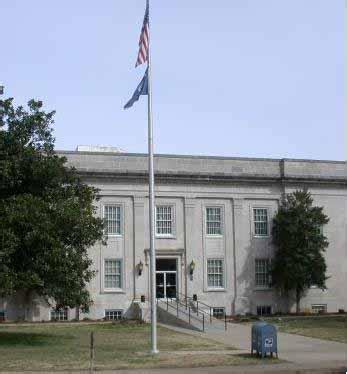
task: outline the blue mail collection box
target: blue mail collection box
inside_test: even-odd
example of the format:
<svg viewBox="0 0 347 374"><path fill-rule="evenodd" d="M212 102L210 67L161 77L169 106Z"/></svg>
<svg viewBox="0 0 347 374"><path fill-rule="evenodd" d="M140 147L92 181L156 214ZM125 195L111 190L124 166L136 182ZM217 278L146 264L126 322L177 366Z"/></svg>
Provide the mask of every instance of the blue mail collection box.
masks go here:
<svg viewBox="0 0 347 374"><path fill-rule="evenodd" d="M270 353L272 357L274 352L278 358L277 343L277 332L276 327L272 325L265 322L259 322L252 325L252 343L251 352L253 355L253 351L257 351L257 355L261 355L262 358L266 356L266 353Z"/></svg>

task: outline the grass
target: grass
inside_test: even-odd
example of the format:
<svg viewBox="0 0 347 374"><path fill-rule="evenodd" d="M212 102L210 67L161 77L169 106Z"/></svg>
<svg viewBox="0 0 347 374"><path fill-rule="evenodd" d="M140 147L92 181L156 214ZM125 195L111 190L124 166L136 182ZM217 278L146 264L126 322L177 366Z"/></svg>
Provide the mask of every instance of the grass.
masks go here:
<svg viewBox="0 0 347 374"><path fill-rule="evenodd" d="M231 348L214 341L173 331L160 326L158 328L158 344L161 354L153 356L149 354L150 348L150 326L145 324L133 324L123 323L115 324L107 323L89 324L63 323L52 324L47 323L43 324L0 325L0 370L14 370L18 371L29 370L76 370L89 368L89 356L90 332L94 331L95 345L95 362L94 367L99 370L106 369L144 368L167 367L185 367L250 364L257 363L261 360L249 356L230 354L225 351ZM216 351L224 351L223 355L216 352Z"/></svg>
<svg viewBox="0 0 347 374"><path fill-rule="evenodd" d="M341 316L320 316L298 317L278 317L266 318L265 320L276 325L279 331L289 333L327 340L345 343L347 343L347 315Z"/></svg>

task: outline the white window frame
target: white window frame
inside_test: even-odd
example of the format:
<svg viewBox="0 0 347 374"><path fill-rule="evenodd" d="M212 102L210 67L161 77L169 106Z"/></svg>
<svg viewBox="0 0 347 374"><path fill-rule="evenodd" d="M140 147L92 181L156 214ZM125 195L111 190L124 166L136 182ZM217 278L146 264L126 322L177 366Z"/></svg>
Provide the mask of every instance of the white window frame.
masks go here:
<svg viewBox="0 0 347 374"><path fill-rule="evenodd" d="M319 314L319 313L322 309L323 313L327 313L327 304L311 304L311 307L312 313Z"/></svg>
<svg viewBox="0 0 347 374"><path fill-rule="evenodd" d="M156 204L155 211L155 236L158 238L174 238L176 234L176 224L175 209L175 205L171 204L159 203L161 204ZM158 208L170 208L171 210L171 233L158 233L158 228L157 221L158 223L157 216L157 212Z"/></svg>
<svg viewBox="0 0 347 374"><path fill-rule="evenodd" d="M225 307L212 307L212 314L214 318L223 318L225 315ZM221 310L223 311L221 316L218 316L218 313L215 313L215 310Z"/></svg>
<svg viewBox="0 0 347 374"><path fill-rule="evenodd" d="M211 237L222 237L224 232L224 211L222 206L218 205L208 205L206 206L205 207L205 215L204 213L205 219L205 230L206 236ZM219 209L220 211L220 222L219 220L220 228L220 233L209 233L208 226L208 209ZM216 222L218 221L213 221Z"/></svg>
<svg viewBox="0 0 347 374"><path fill-rule="evenodd" d="M123 264L123 260L119 258L104 258L103 265L103 288L105 292L116 292L123 291L124 278L123 277L124 273ZM106 261L114 261L119 262L120 266L120 278L119 276L120 282L120 287L106 287Z"/></svg>
<svg viewBox="0 0 347 374"><path fill-rule="evenodd" d="M269 212L270 214L270 210L268 207L260 206L256 206L252 207L252 214L253 232L253 236L257 238L269 238L270 234L270 217ZM255 218L255 211L257 210L265 210L266 212L267 222L266 228L267 226L267 232L266 234L262 234L256 233L256 223L260 222L261 223L264 221L256 221Z"/></svg>
<svg viewBox="0 0 347 374"><path fill-rule="evenodd" d="M270 258L255 258L254 263L254 280L255 288L258 289L270 289L271 287L271 276L270 272L271 260ZM265 261L266 263L265 265L266 271L262 272L264 273L257 272L257 261ZM268 280L267 284L257 284L257 274L260 274L264 276Z"/></svg>
<svg viewBox="0 0 347 374"><path fill-rule="evenodd" d="M104 319L107 320L113 321L117 320L121 320L123 317L123 310L121 309L105 309L104 312ZM118 316L115 318L108 318L107 315L109 313L120 314L119 319ZM112 316L115 317L115 315Z"/></svg>
<svg viewBox="0 0 347 374"><path fill-rule="evenodd" d="M54 309L56 308L51 308L50 311L50 321L68 321L69 319L69 313L68 308L61 308L58 310ZM58 314L58 317L52 317L53 312L54 314ZM60 315L63 314L63 317ZM66 315L66 319L65 317Z"/></svg>
<svg viewBox="0 0 347 374"><path fill-rule="evenodd" d="M214 258L207 258L206 261L206 282L207 290L210 291L221 291L225 290L225 263L224 258L212 257ZM222 278L222 282L221 286L213 286L209 285L209 274L208 269L209 271L209 267L208 265L209 261L221 261L221 265L222 273L221 272ZM218 273L212 273L210 274L219 275L219 273Z"/></svg>
<svg viewBox="0 0 347 374"><path fill-rule="evenodd" d="M121 237L123 236L124 218L124 208L123 204L111 203L105 203L103 206L103 219L104 219L106 223L105 234L109 237ZM107 222L105 212L106 214L106 209L107 207L111 207L118 208L119 210L120 219L119 220L119 233L109 233L107 228L108 224Z"/></svg>

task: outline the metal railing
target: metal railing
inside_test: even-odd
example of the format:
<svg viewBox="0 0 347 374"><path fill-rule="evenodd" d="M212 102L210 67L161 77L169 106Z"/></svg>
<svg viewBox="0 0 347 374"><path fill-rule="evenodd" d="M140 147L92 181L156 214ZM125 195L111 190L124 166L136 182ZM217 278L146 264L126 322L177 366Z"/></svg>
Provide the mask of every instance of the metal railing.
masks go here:
<svg viewBox="0 0 347 374"><path fill-rule="evenodd" d="M227 330L227 320L225 311L222 319L213 316L213 307L192 297L176 292L176 298L156 299L166 304L167 310L171 307L176 308L177 317L179 317L179 306L183 307L188 312L184 313L182 310L181 312L189 316L189 324L193 314L197 316L198 320L201 315L201 322L203 326L203 331L205 331L205 319L209 319L209 324L219 324L223 323L225 331ZM177 304L174 306L171 304L173 303Z"/></svg>
<svg viewBox="0 0 347 374"><path fill-rule="evenodd" d="M224 329L227 330L227 320L225 311L224 309L224 314L222 318L218 318L213 315L213 311L214 307L205 303L201 301L200 302L196 296L196 298L182 294L178 292L177 293L177 297L183 299L186 305L188 305L188 302L194 305L197 313L203 313L209 317L209 320L210 324L215 323L223 323L224 325ZM206 310L207 308L208 312Z"/></svg>
<svg viewBox="0 0 347 374"><path fill-rule="evenodd" d="M199 318L199 314L195 315L195 311L194 313L192 313L192 309L189 305L187 308L188 312L186 312L181 309L179 309L179 306L183 306L185 305L178 300L180 299L175 298L171 298L161 299L157 298L157 305L161 304L165 305L167 311L169 311L169 308L173 308L176 313L176 315L179 319L179 313L181 313L187 316L188 316L188 322L191 326L192 324L192 320L195 320L199 322L202 326L202 331L205 331L205 314L201 314L201 318Z"/></svg>

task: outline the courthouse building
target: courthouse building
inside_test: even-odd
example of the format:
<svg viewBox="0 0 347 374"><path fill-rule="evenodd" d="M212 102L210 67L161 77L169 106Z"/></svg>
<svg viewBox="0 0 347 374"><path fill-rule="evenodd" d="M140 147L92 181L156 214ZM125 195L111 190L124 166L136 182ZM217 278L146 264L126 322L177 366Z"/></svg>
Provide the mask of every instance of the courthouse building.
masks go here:
<svg viewBox="0 0 347 374"><path fill-rule="evenodd" d="M328 161L164 155L155 155L156 250L157 256L156 265L157 297L193 296L213 307L214 314L265 314L295 310L294 300L285 299L270 287L269 266L274 250L271 234L272 222L282 195L306 187L314 197L314 204L322 207L331 220L322 228L330 243L326 251L327 273L327 291L311 288L301 302L302 309L315 312L319 311L336 312L340 309L347 310L346 276L347 268L347 162ZM149 299L149 212L147 154L118 153L113 150L105 150L80 148L76 151L60 151L59 155L67 157L68 165L76 167L85 182L100 189L100 200L96 202L98 215L105 218L108 238L106 247L100 243L89 249L94 268L97 272L89 287L93 301L89 314L80 316L95 319L107 317L131 316L134 301ZM65 319L75 318L75 310L55 312L49 307L38 302L28 314L32 320ZM0 302L0 313L10 319L20 318L24 313L18 299Z"/></svg>

